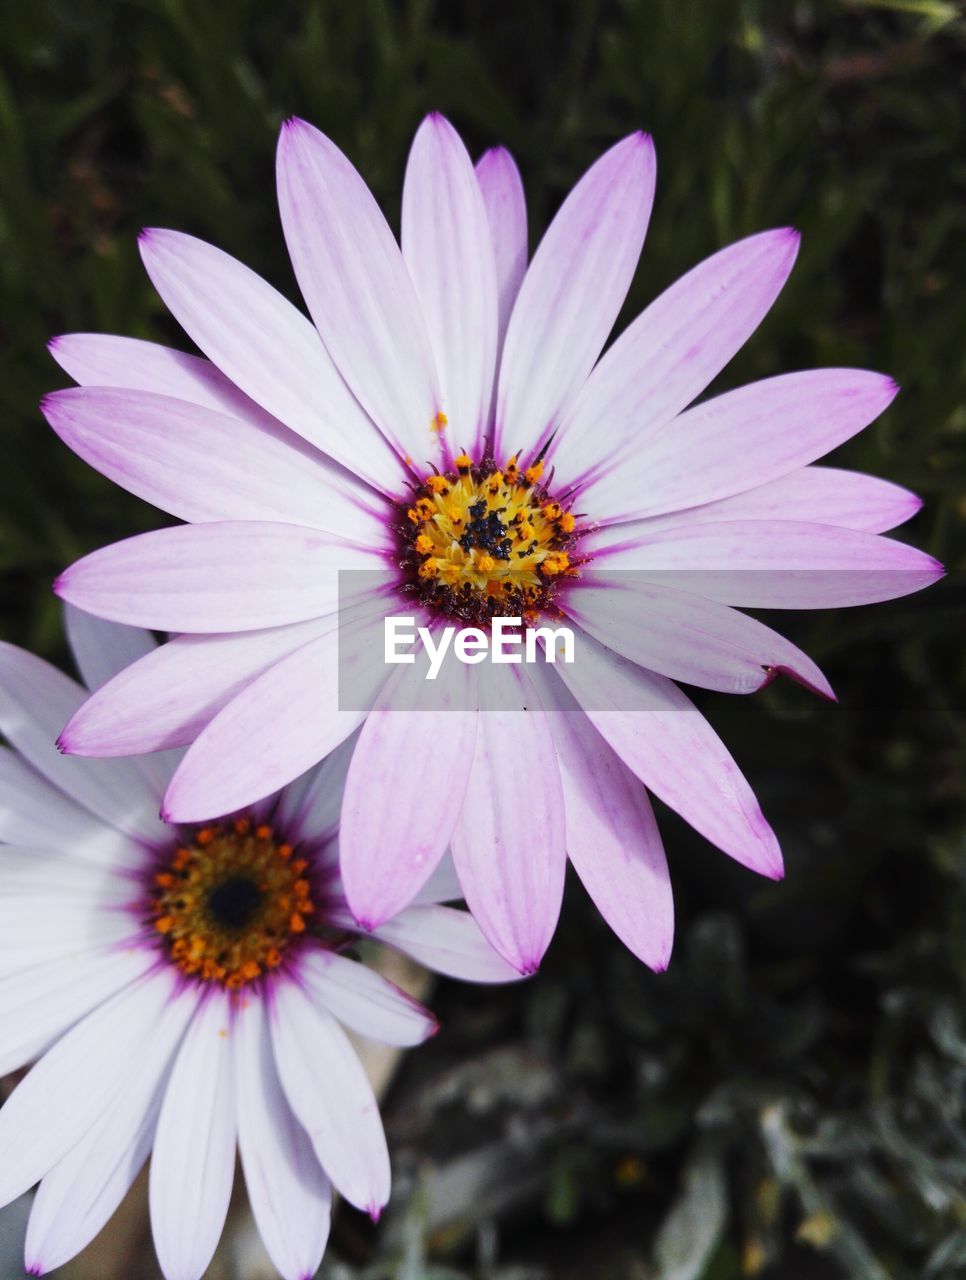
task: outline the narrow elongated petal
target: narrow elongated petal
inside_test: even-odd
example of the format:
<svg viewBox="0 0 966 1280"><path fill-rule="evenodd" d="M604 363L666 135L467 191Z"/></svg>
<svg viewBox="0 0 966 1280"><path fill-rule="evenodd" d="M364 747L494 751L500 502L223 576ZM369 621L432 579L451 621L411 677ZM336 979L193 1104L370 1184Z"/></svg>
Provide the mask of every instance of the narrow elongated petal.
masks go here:
<svg viewBox="0 0 966 1280"><path fill-rule="evenodd" d="M623 544L628 538L688 526L734 520L794 520L809 521L872 533L888 532L909 519L921 509L922 501L916 495L897 485L870 475L816 465L810 465L730 497L628 523L606 525L591 535L585 545L599 553L602 549Z"/></svg>
<svg viewBox="0 0 966 1280"><path fill-rule="evenodd" d="M70 646L84 683L91 691L99 689L115 676L157 649L157 645L152 635L142 629L107 622L65 603L64 618ZM173 751L162 751L136 759L136 766L145 777L157 801L158 809L165 788L180 758L180 753ZM57 742L62 750L67 750L63 730Z"/></svg>
<svg viewBox="0 0 966 1280"><path fill-rule="evenodd" d="M562 788L550 728L533 686L520 668L511 668L505 673L507 685L512 682L520 710L487 710L481 713L473 764L463 805L452 836L453 855L468 906L493 947L522 974L535 972L557 926L566 867Z"/></svg>
<svg viewBox="0 0 966 1280"><path fill-rule="evenodd" d="M359 1034L382 1043L403 1046L418 1045L437 1032L438 1023L430 1012L395 985L367 966L333 952L314 951L307 954L299 965L299 979L304 988L318 1004L345 1026Z"/></svg>
<svg viewBox="0 0 966 1280"><path fill-rule="evenodd" d="M140 248L147 272L166 305L199 348L247 395L271 415L350 470L390 495L397 489L404 471L344 382L310 322L280 294L247 267L208 243L175 231L154 229L142 233Z"/></svg>
<svg viewBox="0 0 966 1280"><path fill-rule="evenodd" d="M385 540L385 521L376 509L377 497L361 485L338 479L316 451L282 426L256 425L183 400L144 391L78 387L52 393L41 404L45 418L60 438L90 465L131 492L180 519L195 523L238 519L280 521L328 531L378 545Z"/></svg>
<svg viewBox="0 0 966 1280"><path fill-rule="evenodd" d="M143 974L154 958L146 950L118 952L111 948L98 948L66 960L57 957L26 970L0 979L0 1075L4 1075L25 1065L61 1034L100 1004Z"/></svg>
<svg viewBox="0 0 966 1280"><path fill-rule="evenodd" d="M646 308L605 354L562 421L551 455L561 477L569 482L586 469L588 460L621 461L629 447L636 449L701 393L754 332L772 305L790 273L798 250L799 234L788 228L753 235L716 253L683 276Z"/></svg>
<svg viewBox="0 0 966 1280"><path fill-rule="evenodd" d="M135 1070L121 1083L109 1107L81 1139L43 1178L33 1203L26 1239L26 1265L31 1274L44 1274L71 1259L95 1237L115 1211L146 1160L152 1146L168 1068L194 1007L190 999L172 1001L153 1027L144 1045Z"/></svg>
<svg viewBox="0 0 966 1280"><path fill-rule="evenodd" d="M144 853L134 839L107 824L79 805L7 747L0 747L0 841L45 850L68 850L77 857L96 864L129 865L140 860Z"/></svg>
<svg viewBox="0 0 966 1280"><path fill-rule="evenodd" d="M584 886L607 923L636 956L655 971L667 968L672 948L674 918L672 889L662 841L646 790L595 729L553 669L537 667L538 685L547 708L563 786L568 854Z"/></svg>
<svg viewBox="0 0 966 1280"><path fill-rule="evenodd" d="M412 905L381 925L373 934L375 938L406 953L431 970L463 981L489 983L516 981L521 977L519 970L505 961L486 939L473 917L466 911L436 904Z"/></svg>
<svg viewBox="0 0 966 1280"><path fill-rule="evenodd" d="M222 708L263 672L319 635L333 630L331 617L260 631L220 635L179 635L126 668L89 698L75 713L61 735L60 744L66 752L88 756L104 756L150 752L189 745ZM101 624L116 629L117 624Z"/></svg>
<svg viewBox="0 0 966 1280"><path fill-rule="evenodd" d="M392 709L402 684L411 680L414 668L400 667L365 720L347 775L340 824L340 865L347 898L355 917L366 930L376 927L409 904L437 865L450 840L462 804L473 763L479 714L469 709L472 667L452 660L442 668L437 682L416 679L416 690L424 694L425 704L411 709ZM432 761L433 785L426 787L427 761Z"/></svg>
<svg viewBox="0 0 966 1280"><path fill-rule="evenodd" d="M285 1280L306 1280L317 1272L327 1243L331 1213L332 1188L313 1151L309 1139L285 1100L272 1052L270 1034L263 1001L254 999L237 1011L233 1037L237 1106L238 1145L249 1199L259 1234L272 1261Z"/></svg>
<svg viewBox="0 0 966 1280"><path fill-rule="evenodd" d="M345 633L334 629L281 660L252 682L217 714L197 738L176 772L166 794L164 812L169 822L197 821L227 813L270 794L306 770L341 743L364 720L364 710L339 710L339 645L348 643ZM252 751L252 743L259 742L259 751Z"/></svg>
<svg viewBox="0 0 966 1280"><path fill-rule="evenodd" d="M576 662L556 668L590 720L621 759L657 796L721 850L745 866L775 879L782 875L779 845L742 773L713 729L681 690L671 682L616 655L587 634L577 635Z"/></svg>
<svg viewBox="0 0 966 1280"><path fill-rule="evenodd" d="M736 694L753 692L767 685L777 674L784 674L833 701L835 696L822 672L801 650L759 621L702 596L630 575L599 573L579 591L571 591L560 604L569 617L613 651L654 672L696 686Z"/></svg>
<svg viewBox="0 0 966 1280"><path fill-rule="evenodd" d="M475 170L487 216L495 257L498 300L498 332L497 353L499 358L510 316L527 267L528 247L527 213L524 189L518 168L511 154L503 147L489 149L478 161Z"/></svg>
<svg viewBox="0 0 966 1280"><path fill-rule="evenodd" d="M861 532L826 525L784 520L749 520L687 526L636 539L612 548L603 562L607 570L634 570L664 586L675 587L721 603L756 608L832 608L883 601L923 589L942 576L943 569L933 558L905 544ZM593 583L593 569L586 580Z"/></svg>
<svg viewBox="0 0 966 1280"><path fill-rule="evenodd" d="M54 585L58 595L82 609L114 621L162 630L210 633L257 630L332 614L338 606L338 571L352 569L381 570L381 555L331 534L294 525L263 522L226 521L212 524L181 526L141 534L93 552L66 569Z"/></svg>
<svg viewBox="0 0 966 1280"><path fill-rule="evenodd" d="M648 135L634 134L615 145L590 168L567 197L538 246L519 291L507 329L499 380L494 453L544 443L586 378L605 343L630 286L643 243L653 200L656 167L653 145Z"/></svg>
<svg viewBox="0 0 966 1280"><path fill-rule="evenodd" d="M277 159L278 198L284 233L300 289L323 341L349 387L402 457L412 458L417 464L439 452L434 428L442 403L429 336L412 282L395 239L369 189L347 158L328 138L302 120L292 119L282 126Z"/></svg>
<svg viewBox="0 0 966 1280"><path fill-rule="evenodd" d="M143 774L129 761L120 760L100 763L96 766L61 755L55 745L59 733L86 696L82 688L50 664L14 646L0 642L0 729L8 740L37 771L90 812L129 835L139 839L160 840L168 834L157 816L157 796Z"/></svg>
<svg viewBox="0 0 966 1280"><path fill-rule="evenodd" d="M173 982L167 974L151 975L129 986L97 1008L57 1042L21 1082L0 1111L0 1145L6 1156L0 1168L0 1204L5 1204L30 1188L77 1144L112 1104L129 1075L140 1068L146 1045L157 1034L159 1021L181 1001L171 1001Z"/></svg>
<svg viewBox="0 0 966 1280"><path fill-rule="evenodd" d="M227 998L220 993L210 995L194 1016L173 1065L161 1107L151 1161L149 1195L152 1230L160 1266L169 1280L200 1280L214 1252L225 1221L234 1173L235 1153L235 1107L231 1037L231 1014Z"/></svg>
<svg viewBox="0 0 966 1280"><path fill-rule="evenodd" d="M280 985L272 1009L272 1038L277 1068L288 1103L307 1133L318 1158L334 1185L350 1203L376 1217L389 1198L390 1180L389 1157L377 1103L358 1057L337 1022L294 984ZM324 1081L320 1086L320 1064L324 1064Z"/></svg>
<svg viewBox="0 0 966 1280"><path fill-rule="evenodd" d="M721 499L775 479L816 460L860 431L881 414L897 393L896 383L883 375L854 369L823 369L777 376L728 392L687 411L639 448L612 453L597 479L590 480L580 498L609 521L656 515Z"/></svg>
<svg viewBox="0 0 966 1280"><path fill-rule="evenodd" d="M416 134L409 157L403 189L401 235L403 257L410 274L429 333L442 394L442 408L448 420L442 442L480 440L487 429L494 378L497 332L497 284L495 259L486 211L469 155L454 128L436 112L425 119ZM460 449L450 447L451 456Z"/></svg>

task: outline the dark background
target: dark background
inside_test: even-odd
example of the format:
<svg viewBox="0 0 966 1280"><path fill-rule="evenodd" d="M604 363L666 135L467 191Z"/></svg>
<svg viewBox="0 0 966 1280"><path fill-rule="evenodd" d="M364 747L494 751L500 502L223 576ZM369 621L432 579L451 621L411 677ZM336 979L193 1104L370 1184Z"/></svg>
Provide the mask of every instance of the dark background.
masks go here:
<svg viewBox="0 0 966 1280"><path fill-rule="evenodd" d="M805 236L797 269L774 311L717 385L828 363L865 365L895 375L904 391L884 417L834 459L909 485L927 504L902 534L959 570L966 542L966 129L966 23L957 4L933 0L767 3L750 0L501 0L310 3L20 0L0 6L0 339L0 634L58 660L64 656L51 578L84 551L165 520L82 465L46 429L35 407L41 394L64 381L44 350L52 333L89 328L183 343L141 271L135 237L142 224L176 226L215 241L295 297L273 200L274 144L281 119L298 112L330 134L353 158L395 222L408 142L425 111L443 109L475 152L502 142L516 154L527 188L533 244L573 179L611 141L641 126L656 137L659 194L624 320L691 264L745 233L790 222ZM536 981L500 992L443 984L434 995L445 1033L407 1059L386 1104L397 1191L383 1225L372 1230L351 1209L339 1215L323 1273L334 1280L531 1280L729 1280L740 1276L932 1280L966 1274L966 1139L964 1135L966 924L966 714L962 596L954 574L931 592L894 605L779 620L825 668L842 701L836 708L780 684L751 699L700 700L757 790L786 850L787 880L775 886L739 869L663 812L679 926L670 973L655 978L620 948L572 884L559 934ZM146 1254L126 1277L155 1274Z"/></svg>

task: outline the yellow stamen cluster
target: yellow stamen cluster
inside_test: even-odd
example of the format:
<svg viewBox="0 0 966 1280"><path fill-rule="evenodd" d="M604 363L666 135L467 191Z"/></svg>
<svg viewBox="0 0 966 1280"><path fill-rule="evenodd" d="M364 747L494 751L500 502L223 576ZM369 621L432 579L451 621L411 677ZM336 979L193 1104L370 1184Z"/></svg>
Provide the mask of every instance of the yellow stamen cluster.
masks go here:
<svg viewBox="0 0 966 1280"><path fill-rule="evenodd" d="M150 922L171 960L184 974L236 991L280 966L286 946L307 929L307 917L314 913L307 859L293 856L292 845L276 842L272 828L241 817L232 823L209 826L196 831L193 844L178 847L167 865L154 875L151 889Z"/></svg>
<svg viewBox="0 0 966 1280"><path fill-rule="evenodd" d="M555 582L576 572L571 556L576 519L540 487L544 466L539 458L521 471L515 455L500 469L491 458L476 464L465 452L454 459L454 472L428 475L406 508L402 533L404 564L422 601L463 619L478 620L497 615L525 615L544 606Z"/></svg>

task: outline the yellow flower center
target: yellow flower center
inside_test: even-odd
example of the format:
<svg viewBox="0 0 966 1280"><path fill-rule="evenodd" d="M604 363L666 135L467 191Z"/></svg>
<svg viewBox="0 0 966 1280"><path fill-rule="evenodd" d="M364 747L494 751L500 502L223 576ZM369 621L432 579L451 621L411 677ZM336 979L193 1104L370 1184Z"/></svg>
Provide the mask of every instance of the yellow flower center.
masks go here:
<svg viewBox="0 0 966 1280"><path fill-rule="evenodd" d="M472 623L498 616L531 617L549 605L558 582L577 573L572 551L577 538L576 517L542 487L543 464L540 458L521 471L516 454L501 470L490 457L477 464L466 454L458 456L452 473L430 473L404 508L405 519L401 521L402 563L410 588L424 604Z"/></svg>
<svg viewBox="0 0 966 1280"><path fill-rule="evenodd" d="M306 858L294 857L292 845L277 842L271 827L240 818L232 823L208 826L196 832L193 844L178 847L167 864L153 876L149 914L150 924L172 962L185 974L235 991L281 966L286 948L306 932L307 919L314 911Z"/></svg>

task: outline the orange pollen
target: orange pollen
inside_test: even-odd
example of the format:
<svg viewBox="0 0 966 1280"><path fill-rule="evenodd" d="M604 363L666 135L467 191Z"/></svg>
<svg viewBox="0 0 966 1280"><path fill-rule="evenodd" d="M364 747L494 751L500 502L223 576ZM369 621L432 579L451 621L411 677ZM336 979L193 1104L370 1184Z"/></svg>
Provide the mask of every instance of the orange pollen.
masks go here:
<svg viewBox="0 0 966 1280"><path fill-rule="evenodd" d="M440 410L432 421L432 429L436 432L442 432L445 428L448 422L447 415Z"/></svg>
<svg viewBox="0 0 966 1280"><path fill-rule="evenodd" d="M265 823L255 827L247 817L204 828L196 832L192 845L176 848L167 866L153 875L147 920L170 961L184 974L235 992L280 967L294 938L306 933L306 917L315 912L307 858L294 857L291 843L275 843L273 829Z"/></svg>

